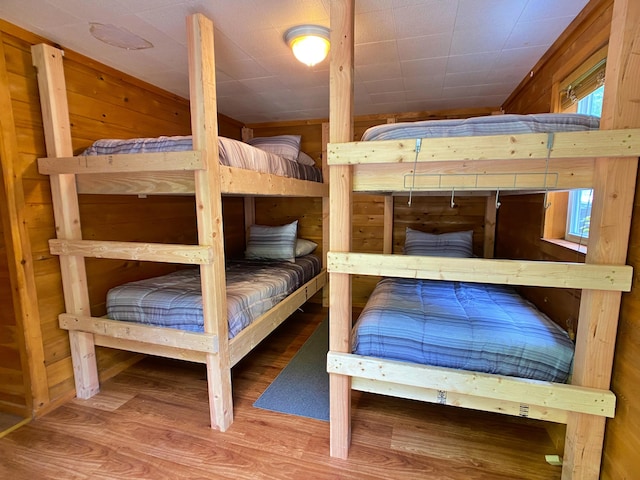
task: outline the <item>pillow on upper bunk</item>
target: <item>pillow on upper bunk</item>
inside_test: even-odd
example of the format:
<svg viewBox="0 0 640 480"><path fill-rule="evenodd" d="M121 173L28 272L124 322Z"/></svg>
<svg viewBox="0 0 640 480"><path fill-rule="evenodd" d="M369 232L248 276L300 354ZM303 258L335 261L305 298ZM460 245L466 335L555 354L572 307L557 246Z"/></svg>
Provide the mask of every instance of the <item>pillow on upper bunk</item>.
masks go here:
<svg viewBox="0 0 640 480"><path fill-rule="evenodd" d="M404 250L404 255L435 256L469 258L473 256L472 244L473 238L473 230L446 233L440 234L432 234L412 229L407 226Z"/></svg>
<svg viewBox="0 0 640 480"><path fill-rule="evenodd" d="M295 262L297 227L298 222L297 220L287 225L278 226L251 225L249 228L249 236L245 253L245 258L252 259L285 260Z"/></svg>
<svg viewBox="0 0 640 480"><path fill-rule="evenodd" d="M299 257L310 254L317 248L317 244L315 242L301 238L296 239L295 256Z"/></svg>
<svg viewBox="0 0 640 480"><path fill-rule="evenodd" d="M298 163L304 165L313 166L317 165L314 159L306 153L300 150L297 160Z"/></svg>
<svg viewBox="0 0 640 480"><path fill-rule="evenodd" d="M279 136L263 137L256 137L247 141L248 144L266 151L280 156L295 162L297 161L300 150L301 135L277 135Z"/></svg>

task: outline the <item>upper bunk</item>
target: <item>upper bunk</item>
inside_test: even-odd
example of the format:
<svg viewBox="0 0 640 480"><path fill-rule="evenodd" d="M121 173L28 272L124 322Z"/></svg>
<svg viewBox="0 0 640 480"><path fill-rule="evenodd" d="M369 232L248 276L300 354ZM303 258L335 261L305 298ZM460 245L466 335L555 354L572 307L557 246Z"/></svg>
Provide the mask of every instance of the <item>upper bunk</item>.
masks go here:
<svg viewBox="0 0 640 480"><path fill-rule="evenodd" d="M367 129L360 142L330 143L328 147L328 165L352 165L353 192L375 192L405 195L413 192L472 191L541 191L592 188L594 181L595 158L637 158L640 153L640 129L599 130L597 119L585 115L565 114L511 115L507 114L471 118L462 120L434 120L381 125Z"/></svg>
<svg viewBox="0 0 640 480"><path fill-rule="evenodd" d="M192 125L201 124L202 132L192 131L192 137L188 137L189 146L185 147L185 137L177 138L178 150L169 145L166 151L153 151L145 150L141 153L103 153L107 150L98 150L98 154L74 156L70 145L48 157L39 159L39 172L48 175L74 175L78 194L145 195L183 195L196 194L197 172L209 171L223 195L311 197L328 197L328 185L321 180L322 175L304 175L300 178L293 177L293 168L283 167L272 172L253 168L264 151L241 142L218 136L217 125L216 86L212 22L201 14L193 20L203 25L193 29L197 33L188 39L189 73L191 87L192 115L203 120L200 124L192 121ZM51 121L44 122L45 129L56 128L68 129L70 125L60 125L60 119L68 117L68 110L62 51L49 45L40 44L33 48L34 63L38 69L40 95L46 99L47 109L43 108L43 115ZM273 155L268 153L262 163L273 163ZM237 162L232 160L238 152L245 154ZM208 159L220 159L219 163Z"/></svg>

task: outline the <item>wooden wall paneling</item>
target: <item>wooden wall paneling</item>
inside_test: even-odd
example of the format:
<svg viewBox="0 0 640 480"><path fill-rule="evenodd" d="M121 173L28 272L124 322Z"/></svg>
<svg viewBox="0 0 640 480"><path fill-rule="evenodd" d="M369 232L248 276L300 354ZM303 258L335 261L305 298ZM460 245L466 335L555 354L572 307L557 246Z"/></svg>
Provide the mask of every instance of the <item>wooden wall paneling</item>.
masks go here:
<svg viewBox="0 0 640 480"><path fill-rule="evenodd" d="M15 331L15 346L18 350L23 395L22 404L17 406L21 414L27 417L49 401L47 378L43 360L44 354L40 326L40 318L36 302L37 295L32 258L24 214L25 204L20 175L21 169L16 167L19 149L16 139L16 127L13 111L13 103L5 59L5 35L0 32L0 158L2 165L2 192L0 199L3 205L1 214L2 218L5 249L11 289Z"/></svg>

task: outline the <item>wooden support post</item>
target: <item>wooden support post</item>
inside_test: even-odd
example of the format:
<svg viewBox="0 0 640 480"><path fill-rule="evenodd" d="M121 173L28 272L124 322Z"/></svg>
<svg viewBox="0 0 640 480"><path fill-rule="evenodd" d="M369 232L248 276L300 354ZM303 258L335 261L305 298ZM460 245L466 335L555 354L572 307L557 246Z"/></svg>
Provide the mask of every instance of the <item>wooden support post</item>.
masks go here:
<svg viewBox="0 0 640 480"><path fill-rule="evenodd" d="M69 157L73 155L68 106L62 59L63 52L48 45L40 44L32 47L33 64L37 69L47 153L49 157ZM57 236L59 239L78 240L82 238L75 174L52 174L50 178ZM99 384L93 334L78 332L69 332L77 397L85 399L89 398L99 391ZM78 256L60 256L60 262L65 302L67 313L84 316L91 316L84 257Z"/></svg>
<svg viewBox="0 0 640 480"><path fill-rule="evenodd" d="M384 196L383 230L383 253L388 254L393 253L393 237L394 215L394 197L391 195Z"/></svg>
<svg viewBox="0 0 640 480"><path fill-rule="evenodd" d="M626 260L635 187L637 175L637 159L596 159L594 175L594 197L586 263L598 263L623 264ZM640 57L637 53L637 46L640 42L640 3L634 0L615 0L614 4L608 57L601 129L616 129L635 128L640 126L640 109L637 104L640 97ZM621 293L587 290L582 293L576 345L573 379L574 384L602 389L609 389L612 369ZM563 469L563 479L599 479L605 423L603 418L573 413L568 419Z"/></svg>
<svg viewBox="0 0 640 480"><path fill-rule="evenodd" d="M211 21L201 14L194 14L187 17L187 28L189 52L189 70L193 148L203 152L206 169L195 172L196 203L199 245L213 247L214 263L200 266L201 274L204 328L205 333L217 335L219 342L218 354L206 354L206 361L211 423L212 428L224 431L230 426L233 420L232 394L229 352L223 235L222 209L219 173L219 161L214 49L214 29Z"/></svg>
<svg viewBox="0 0 640 480"><path fill-rule="evenodd" d="M496 194L492 194L487 197L485 211L484 230L483 253L484 258L494 258L495 250L495 244L496 226L498 206L496 202L499 198Z"/></svg>
<svg viewBox="0 0 640 480"><path fill-rule="evenodd" d="M329 210L330 206L329 197L324 196L322 200L322 265L325 269L327 264L326 259L327 253L329 250L329 221L330 217ZM329 142L329 122L323 122L322 125L321 138L322 148L321 157L323 182L327 183L329 179L329 169L327 161L327 146ZM322 291L322 303L323 307L328 307L329 303L329 289L327 284Z"/></svg>
<svg viewBox="0 0 640 480"><path fill-rule="evenodd" d="M349 142L353 140L353 108L354 0L331 0L330 7L331 39L332 50L330 66L330 142ZM351 250L352 238L352 166L345 165L330 167L330 212L331 210L330 248L331 252L347 252ZM347 459L351 433L351 376L332 373L330 377L330 456ZM346 353L350 351L351 344L350 337L352 318L352 305L351 278L349 274L330 273L330 338L329 351Z"/></svg>

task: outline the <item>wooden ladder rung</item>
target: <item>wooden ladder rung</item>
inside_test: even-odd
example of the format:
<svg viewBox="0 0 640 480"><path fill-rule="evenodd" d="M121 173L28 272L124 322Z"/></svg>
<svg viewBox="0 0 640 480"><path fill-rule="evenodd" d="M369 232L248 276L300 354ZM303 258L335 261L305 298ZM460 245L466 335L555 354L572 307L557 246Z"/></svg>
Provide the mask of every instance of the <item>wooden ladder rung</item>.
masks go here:
<svg viewBox="0 0 640 480"><path fill-rule="evenodd" d="M213 264L213 249L211 246L167 244L151 243L79 240L49 239L50 252L55 255L129 260L148 261L169 263L192 264Z"/></svg>

